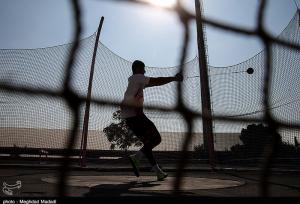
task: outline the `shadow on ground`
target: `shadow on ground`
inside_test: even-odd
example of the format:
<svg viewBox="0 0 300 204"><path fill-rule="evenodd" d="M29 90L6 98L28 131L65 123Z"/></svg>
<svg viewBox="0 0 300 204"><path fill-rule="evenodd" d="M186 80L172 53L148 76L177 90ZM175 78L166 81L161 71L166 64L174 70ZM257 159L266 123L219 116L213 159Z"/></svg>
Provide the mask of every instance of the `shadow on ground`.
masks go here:
<svg viewBox="0 0 300 204"><path fill-rule="evenodd" d="M158 186L162 184L158 183L154 182L156 181L147 181L143 182L131 181L131 182L119 184L101 184L90 188L89 192L85 193L84 196L87 197L111 196L126 196L130 195L145 196L161 196L165 197L175 195L170 191L145 191L131 190L134 189L141 188ZM185 195L187 194L192 195L195 193L184 193Z"/></svg>

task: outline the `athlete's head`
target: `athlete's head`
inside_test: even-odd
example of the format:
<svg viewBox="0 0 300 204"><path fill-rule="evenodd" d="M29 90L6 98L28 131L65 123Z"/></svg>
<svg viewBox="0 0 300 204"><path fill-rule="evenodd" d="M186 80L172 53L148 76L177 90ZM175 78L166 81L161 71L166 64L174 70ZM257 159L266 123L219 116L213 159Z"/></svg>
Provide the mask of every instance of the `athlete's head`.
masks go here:
<svg viewBox="0 0 300 204"><path fill-rule="evenodd" d="M135 60L132 65L132 70L133 74L145 74L145 65L142 61L136 60Z"/></svg>

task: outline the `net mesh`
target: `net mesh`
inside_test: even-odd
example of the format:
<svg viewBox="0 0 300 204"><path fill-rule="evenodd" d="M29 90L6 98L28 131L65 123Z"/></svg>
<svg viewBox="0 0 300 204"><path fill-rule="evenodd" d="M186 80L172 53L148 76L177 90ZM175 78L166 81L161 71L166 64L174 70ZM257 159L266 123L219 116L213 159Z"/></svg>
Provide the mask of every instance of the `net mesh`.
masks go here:
<svg viewBox="0 0 300 204"><path fill-rule="evenodd" d="M15 146L23 148L64 149L71 126L72 115L63 99L51 97L16 94L2 90L0 94L0 143L1 149ZM210 89L213 114L234 117L263 119L263 90L265 50L248 60L229 67L217 67L209 66ZM72 44L66 44L53 47L38 49L10 49L0 50L0 81L10 85L58 92L62 89L65 72L64 70ZM272 61L273 71L272 75L271 104L269 108L275 118L288 123L299 122L299 69L300 56L298 50L293 50L277 45L272 45L273 60ZM92 98L108 100L119 103L122 99L127 85L127 80L131 73L131 63L115 54L104 45L99 42L95 66L92 94ZM162 136L162 143L153 150L158 151L181 151L187 126L180 113L168 113L157 111L153 111L146 109L145 113L156 125ZM90 113L87 150L111 150L110 143L102 130L113 122L112 114L120 108L111 106L100 106L92 103ZM80 41L80 45L71 74L71 87L78 96L86 97L91 64L96 35L95 34ZM216 152L235 152L238 145L243 145L241 138L241 131L253 123L221 121L214 120L214 143ZM198 57L185 64L183 87L183 102L188 108L197 113L201 113L201 99ZM177 90L175 82L159 87L146 88L145 93L145 105L174 108L177 100ZM284 39L296 44L300 44L299 17L297 13L278 38ZM203 143L202 130L202 122L200 118L194 121L193 139L188 149L190 151L199 150ZM179 67L146 67L146 75L153 77L174 75L179 71ZM296 145L296 140L300 141L298 130L280 129L280 134L284 142L292 145ZM77 133L81 135L85 105L80 107L80 129ZM257 150L244 147L243 155L250 155ZM75 144L74 149L80 149L80 135ZM250 67L255 71L251 74L246 72ZM128 150L137 150L138 147L131 146ZM261 138L257 143L264 143L265 138Z"/></svg>
<svg viewBox="0 0 300 204"><path fill-rule="evenodd" d="M223 115L233 117L252 119L259 119L263 125L264 114L263 93L263 85L265 77L264 67L265 59L265 52L264 50L253 57L239 64L228 67L210 67L210 81L213 112L216 115ZM273 70L271 74L271 82L270 107L267 107L275 119L290 124L299 122L299 115L298 111L299 103L299 84L296 79L299 75L299 63L300 58L299 51L289 49L279 45L272 45L271 51L273 56L272 61ZM231 151L231 147L237 144L243 144L240 138L242 129L248 130L247 127L254 123L239 122L241 123L223 122L214 121L214 126L216 150L224 148ZM277 38L283 39L295 44L299 44L299 14L295 15L288 25ZM279 130L283 143L294 145L300 139L298 130L284 129ZM257 149L254 148L245 150L245 154L250 154ZM255 71L251 74L246 72L250 67ZM266 138L256 137L258 143ZM218 132L225 133L226 136L218 136ZM260 124L256 122L256 125Z"/></svg>

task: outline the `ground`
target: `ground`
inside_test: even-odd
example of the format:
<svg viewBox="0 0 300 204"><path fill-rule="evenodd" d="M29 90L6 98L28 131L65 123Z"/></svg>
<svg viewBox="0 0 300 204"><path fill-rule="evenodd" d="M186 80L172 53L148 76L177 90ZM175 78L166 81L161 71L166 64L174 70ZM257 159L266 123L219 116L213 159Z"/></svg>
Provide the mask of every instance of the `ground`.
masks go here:
<svg viewBox="0 0 300 204"><path fill-rule="evenodd" d="M129 167L119 171L105 171L95 168L79 170L79 168L73 169L69 172L69 180L67 188L67 195L70 197L90 197L113 196L173 196L173 182L176 171L169 170L169 176L166 181L157 182L152 172L142 170L140 178L135 178ZM195 170L184 172L185 183L182 187L181 195L185 196L198 197L255 197L259 196L260 188L259 184L260 176L260 171L254 170L241 170L231 169L219 171L211 171L203 169ZM0 173L0 184L4 182L10 185L14 184L18 181L22 182L21 188L12 190L15 197L53 197L57 196L57 183L54 179L58 177L58 168L53 167L43 168L24 166L10 166L8 165L1 168ZM270 197L300 197L300 171L273 171L269 181ZM1 197L9 197L2 190Z"/></svg>

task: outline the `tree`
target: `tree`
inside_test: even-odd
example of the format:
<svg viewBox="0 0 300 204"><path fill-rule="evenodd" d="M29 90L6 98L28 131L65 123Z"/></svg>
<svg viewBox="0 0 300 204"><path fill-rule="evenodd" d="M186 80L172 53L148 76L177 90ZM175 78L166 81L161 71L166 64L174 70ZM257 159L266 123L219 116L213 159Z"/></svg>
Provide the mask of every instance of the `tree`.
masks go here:
<svg viewBox="0 0 300 204"><path fill-rule="evenodd" d="M235 145L231 147L231 151L235 153L236 156L244 157L247 156L261 156L264 150L266 145L271 143L272 139L272 134L270 134L268 127L263 125L264 124L250 124L252 125L248 125L246 129L243 128L241 132L240 139L241 140L243 144L241 145ZM295 142L295 146L287 143L283 142L281 136L279 135L280 139L278 147L279 155L282 156L287 155L291 155L295 156L297 153L297 148L296 146L297 142Z"/></svg>
<svg viewBox="0 0 300 204"><path fill-rule="evenodd" d="M267 127L262 124L250 124L252 125L248 125L246 129L243 128L241 132L240 139L241 140L243 144L241 145L235 145L231 147L231 151L238 153L242 153L242 155L260 156L263 152L266 145L271 143L272 137ZM280 138L280 144L282 143Z"/></svg>
<svg viewBox="0 0 300 204"><path fill-rule="evenodd" d="M138 139L128 127L126 124L125 120L120 117L121 110L116 110L118 111L114 112L112 117L113 121L110 125L104 128L103 131L108 140L111 144L110 149L114 150L116 146L123 150L128 150L129 147L133 145L137 147L142 146L142 142Z"/></svg>

